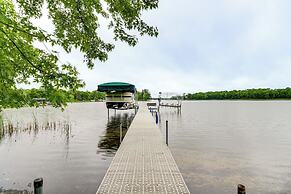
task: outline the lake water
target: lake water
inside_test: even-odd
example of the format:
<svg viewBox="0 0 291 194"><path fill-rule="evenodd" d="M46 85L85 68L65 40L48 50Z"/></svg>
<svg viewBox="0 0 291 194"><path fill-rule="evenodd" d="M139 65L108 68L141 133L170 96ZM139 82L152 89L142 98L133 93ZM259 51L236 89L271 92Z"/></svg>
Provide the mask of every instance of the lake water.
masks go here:
<svg viewBox="0 0 291 194"><path fill-rule="evenodd" d="M248 193L259 194L257 193L268 194L291 194L291 101L196 101L192 102L183 102L182 111L179 115L175 109L161 108L161 131L165 131L165 120L169 120L169 146L183 176L188 186L191 193L206 194L214 193L223 194L237 193L237 184L241 183L245 185Z"/></svg>
<svg viewBox="0 0 291 194"><path fill-rule="evenodd" d="M194 101L192 102L183 102L181 114L175 108L161 108L159 126L163 134L165 130L165 121L169 120L169 146L191 193L202 194L223 194L236 193L237 183L245 184L248 193L270 193L291 194L291 101ZM122 122L124 134L134 115L134 111L117 111L116 116L112 110L108 121L106 108L104 103L77 103L70 105L64 112L50 107L42 108L26 108L4 111L5 132L0 130L0 193L18 193L30 193L32 189L32 181L38 177L44 177L44 193L95 193L119 145L119 127Z"/></svg>
<svg viewBox="0 0 291 194"><path fill-rule="evenodd" d="M4 122L10 125L5 127L6 132L0 131L0 193L31 193L33 189L33 180L41 176L44 180L44 193L49 194L60 193L64 194L95 193L119 145L120 139L120 123L123 123L123 129L124 135L134 115L134 111L117 111L116 115L112 110L108 121L107 110L104 103L76 103L69 105L67 109L63 112L61 110L49 107L41 108L22 108L17 110L13 109L4 111Z"/></svg>

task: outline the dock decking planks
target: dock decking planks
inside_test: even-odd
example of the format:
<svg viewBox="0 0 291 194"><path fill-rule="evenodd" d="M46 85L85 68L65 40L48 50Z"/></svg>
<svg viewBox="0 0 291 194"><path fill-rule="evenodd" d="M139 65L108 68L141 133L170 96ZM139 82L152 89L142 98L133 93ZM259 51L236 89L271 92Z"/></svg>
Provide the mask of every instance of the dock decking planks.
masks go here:
<svg viewBox="0 0 291 194"><path fill-rule="evenodd" d="M106 194L141 193L145 194L152 193L157 193L161 194L165 193L172 194L186 194L190 193L178 168L169 149L166 145L164 139L159 129L156 125L150 113L147 109L145 105L142 105L139 110L132 123L123 141L111 163L109 168L106 173L101 184L97 190L97 194Z"/></svg>

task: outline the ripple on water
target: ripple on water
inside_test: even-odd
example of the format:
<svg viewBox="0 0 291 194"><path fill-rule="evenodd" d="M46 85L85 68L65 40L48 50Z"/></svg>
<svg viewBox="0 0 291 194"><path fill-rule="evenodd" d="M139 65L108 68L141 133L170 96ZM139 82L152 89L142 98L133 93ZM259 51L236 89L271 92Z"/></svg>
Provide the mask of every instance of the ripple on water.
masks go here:
<svg viewBox="0 0 291 194"><path fill-rule="evenodd" d="M247 193L291 193L291 162L291 132L290 128L291 124L291 101L194 101L192 102L183 102L181 114L177 114L174 109L169 109L165 108L161 109L161 120L160 127L163 134L165 130L165 120L169 120L169 146L191 192L200 194L221 193L236 193L236 185L241 183L247 186Z"/></svg>
<svg viewBox="0 0 291 194"><path fill-rule="evenodd" d="M28 186L36 177L44 177L44 193L95 193L119 145L119 127L120 123L130 123L133 118L133 111L117 111L116 115L112 114L108 120L106 107L104 103L76 103L69 105L67 109L63 112L61 110L50 107L40 108L26 108L5 110L3 115L5 127L5 130L0 130L0 155L6 157L1 157L0 164L1 168L0 179L0 192L9 193L11 190L13 193L22 192L31 192L32 188ZM122 133L126 134L126 127Z"/></svg>

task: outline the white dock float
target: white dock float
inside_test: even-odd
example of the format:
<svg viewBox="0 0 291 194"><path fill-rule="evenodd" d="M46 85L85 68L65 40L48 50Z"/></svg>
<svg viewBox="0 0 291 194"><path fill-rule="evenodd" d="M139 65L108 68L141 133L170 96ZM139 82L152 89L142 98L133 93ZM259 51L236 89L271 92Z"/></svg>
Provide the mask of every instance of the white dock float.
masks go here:
<svg viewBox="0 0 291 194"><path fill-rule="evenodd" d="M97 194L111 194L138 193L147 194L151 193L186 194L190 193L178 168L169 149L166 145L163 137L159 129L156 125L153 118L145 105L141 106L130 127L109 168L102 182L97 191Z"/></svg>

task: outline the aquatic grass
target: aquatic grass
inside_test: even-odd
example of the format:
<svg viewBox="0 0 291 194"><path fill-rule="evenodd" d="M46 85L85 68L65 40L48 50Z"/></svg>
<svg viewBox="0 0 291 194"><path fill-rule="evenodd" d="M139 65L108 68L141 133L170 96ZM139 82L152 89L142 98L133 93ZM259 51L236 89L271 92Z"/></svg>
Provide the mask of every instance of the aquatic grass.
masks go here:
<svg viewBox="0 0 291 194"><path fill-rule="evenodd" d="M52 131L61 130L61 133L65 135L66 139L70 138L71 130L72 126L70 122L68 121L50 121L42 122L37 119L37 114L36 116L33 112L32 117L32 121L22 125L18 122L14 122L11 120L7 118L3 119L2 115L0 118L0 143L5 137L11 138L12 136L17 134L21 132L26 132L29 134L33 133L34 137L35 136L41 131Z"/></svg>
<svg viewBox="0 0 291 194"><path fill-rule="evenodd" d="M6 190L1 187L0 188L0 193L3 194L32 194L35 192L27 190L22 190L10 189Z"/></svg>

